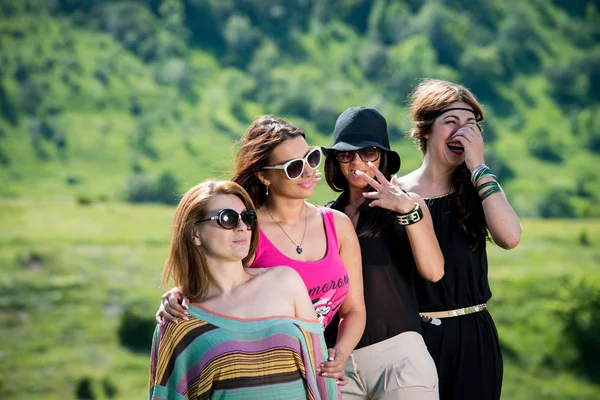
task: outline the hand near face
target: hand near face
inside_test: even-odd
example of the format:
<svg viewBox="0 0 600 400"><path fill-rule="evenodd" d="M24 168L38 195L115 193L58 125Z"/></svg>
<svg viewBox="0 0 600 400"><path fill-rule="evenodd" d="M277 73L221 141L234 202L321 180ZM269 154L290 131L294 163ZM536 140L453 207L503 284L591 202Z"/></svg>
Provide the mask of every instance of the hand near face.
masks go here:
<svg viewBox="0 0 600 400"><path fill-rule="evenodd" d="M402 190L394 177L389 182L385 177L372 162L368 162L368 166L374 174L375 179L371 178L366 174L360 171L354 173L359 176L376 191L363 193L363 197L374 200L370 203L370 207L379 207L393 211L404 215L414 209L415 205L415 201L406 193Z"/></svg>
<svg viewBox="0 0 600 400"><path fill-rule="evenodd" d="M453 136L453 139L461 143L464 149L466 167L471 171L477 166L484 163L484 144L481 132L476 124L472 123L463 126L456 131Z"/></svg>

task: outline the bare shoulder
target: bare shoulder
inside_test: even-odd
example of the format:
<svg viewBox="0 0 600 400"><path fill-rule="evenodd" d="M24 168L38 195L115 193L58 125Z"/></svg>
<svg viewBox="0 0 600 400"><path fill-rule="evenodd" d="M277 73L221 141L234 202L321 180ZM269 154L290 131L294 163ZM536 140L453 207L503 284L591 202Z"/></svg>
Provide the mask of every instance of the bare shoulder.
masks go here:
<svg viewBox="0 0 600 400"><path fill-rule="evenodd" d="M417 202L422 203L424 202L423 197L418 194L414 192L407 192L407 193L411 198Z"/></svg>
<svg viewBox="0 0 600 400"><path fill-rule="evenodd" d="M354 229L352 223L350 219L347 215L340 211L332 209L330 209L334 217L334 223L337 231L345 231L349 229L349 230L354 231Z"/></svg>
<svg viewBox="0 0 600 400"><path fill-rule="evenodd" d="M277 283L278 286L292 287L300 284L304 285L303 281L299 274L292 268L288 266L275 266L277 267L264 268L265 272L263 274L264 278Z"/></svg>
<svg viewBox="0 0 600 400"><path fill-rule="evenodd" d="M410 192L414 191L414 190L418 185L418 170L414 171L401 177L397 177L396 180L403 190ZM412 197L412 192L411 195Z"/></svg>

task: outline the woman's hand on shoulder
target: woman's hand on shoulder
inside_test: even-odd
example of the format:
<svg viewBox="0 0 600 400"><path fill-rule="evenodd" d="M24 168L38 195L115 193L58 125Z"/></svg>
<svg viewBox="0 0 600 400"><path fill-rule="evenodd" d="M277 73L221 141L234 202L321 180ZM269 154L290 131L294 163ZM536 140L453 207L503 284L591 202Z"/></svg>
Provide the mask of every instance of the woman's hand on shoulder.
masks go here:
<svg viewBox="0 0 600 400"><path fill-rule="evenodd" d="M175 287L164 293L161 299L161 304L155 316L156 320L160 324L164 320L168 322L173 322L177 323L178 319L187 320L189 315L187 311L189 303L189 299L185 296Z"/></svg>

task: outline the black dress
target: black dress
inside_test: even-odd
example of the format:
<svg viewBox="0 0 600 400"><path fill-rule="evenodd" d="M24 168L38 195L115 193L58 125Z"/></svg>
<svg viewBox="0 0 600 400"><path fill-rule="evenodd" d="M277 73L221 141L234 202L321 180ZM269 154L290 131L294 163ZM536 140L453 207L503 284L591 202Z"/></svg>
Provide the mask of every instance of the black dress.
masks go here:
<svg viewBox="0 0 600 400"><path fill-rule="evenodd" d="M415 293L411 283L418 274L405 228L397 223L393 214L382 209L375 208L361 211L356 228L361 250L365 305L367 311L365 331L355 349L361 348L384 341L405 332L412 331L420 333L421 325ZM332 320L325 331L325 337L328 347L332 347L336 341L339 319L339 313ZM368 221L377 216L381 216L381 231L379 236L365 236L364 234ZM327 204L327 206L343 212L348 200L348 193L344 192L336 201Z"/></svg>
<svg viewBox="0 0 600 400"><path fill-rule="evenodd" d="M468 315L442 319L441 325L437 326L422 322L422 334L438 370L440 399L445 400L496 400L500 398L503 370L502 356L497 331L490 314L486 310ZM455 194L425 200L431 213L435 232L445 259L445 275L438 283L428 282L415 274L414 285L420 312L444 311L467 307L487 302L491 297L488 279L488 267L485 245L472 252L467 237L456 221L456 208L457 198Z"/></svg>

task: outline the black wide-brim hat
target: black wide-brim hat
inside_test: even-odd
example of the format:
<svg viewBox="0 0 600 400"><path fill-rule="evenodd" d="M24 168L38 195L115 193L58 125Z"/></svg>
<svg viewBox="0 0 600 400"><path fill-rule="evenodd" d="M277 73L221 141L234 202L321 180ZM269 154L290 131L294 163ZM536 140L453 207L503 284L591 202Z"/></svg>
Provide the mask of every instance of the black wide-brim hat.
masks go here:
<svg viewBox="0 0 600 400"><path fill-rule="evenodd" d="M337 119L334 130L334 141L331 147L322 147L323 154L327 155L332 151L351 151L373 146L385 151L387 154L389 173L394 174L398 172L401 164L401 160L398 153L390 149L387 128L387 123L383 115L373 108L359 106L346 109Z"/></svg>

